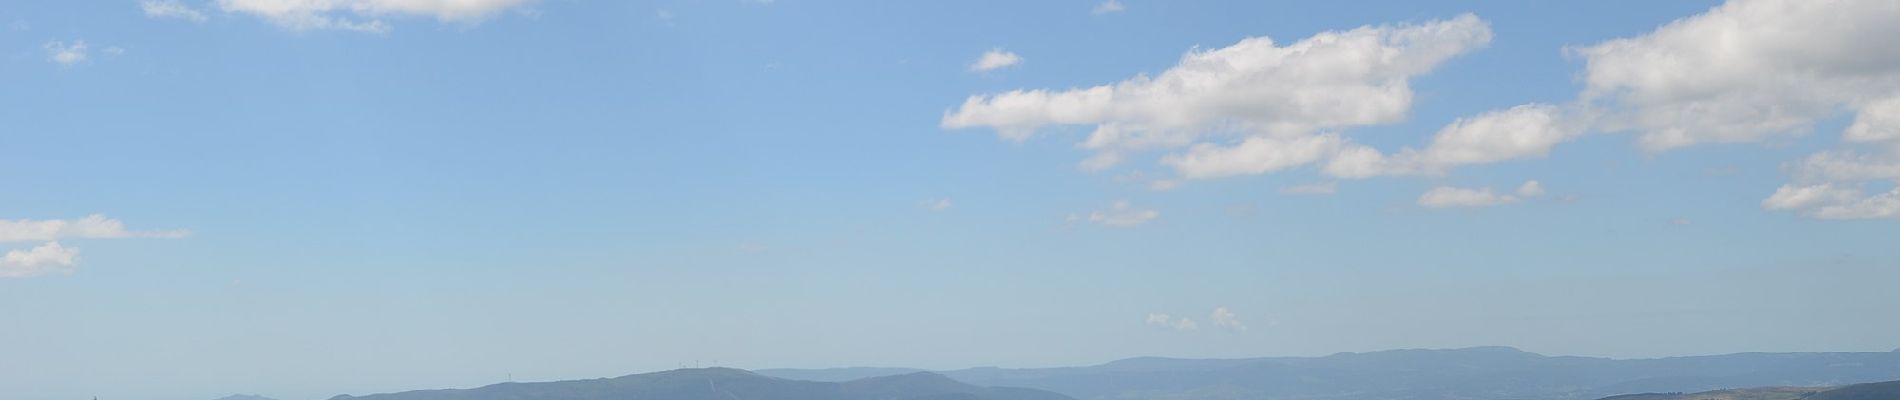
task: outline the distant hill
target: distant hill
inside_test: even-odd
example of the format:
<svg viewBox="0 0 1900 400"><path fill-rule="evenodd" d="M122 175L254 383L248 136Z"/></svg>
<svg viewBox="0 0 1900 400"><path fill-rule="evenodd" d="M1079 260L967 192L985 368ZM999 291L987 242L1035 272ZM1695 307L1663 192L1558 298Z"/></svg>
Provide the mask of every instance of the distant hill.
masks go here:
<svg viewBox="0 0 1900 400"><path fill-rule="evenodd" d="M841 382L873 377L898 375L926 371L921 369L905 368L850 367L846 368L810 369L765 369L753 370L753 372L768 376L788 379L827 382Z"/></svg>
<svg viewBox="0 0 1900 400"><path fill-rule="evenodd" d="M361 396L339 395L331 400L1019 400L1074 400L1066 396L1046 391L1032 389L980 387L956 381L935 373L921 372L840 382L813 382L771 377L737 369L687 369L600 379L531 383L502 383L471 389L425 390Z"/></svg>
<svg viewBox="0 0 1900 400"><path fill-rule="evenodd" d="M1777 387L1721 390L1692 393L1653 393L1624 395L1607 397L1599 400L1891 400L1900 399L1900 381L1850 385L1842 387Z"/></svg>
<svg viewBox="0 0 1900 400"><path fill-rule="evenodd" d="M1805 398L1802 400L1889 400L1900 399L1900 381L1887 382L1852 385L1819 393Z"/></svg>
<svg viewBox="0 0 1900 400"><path fill-rule="evenodd" d="M1719 390L1694 393L1651 393L1623 395L1607 397L1599 400L1800 400L1832 388L1786 387L1770 387L1768 388L1738 389Z"/></svg>
<svg viewBox="0 0 1900 400"><path fill-rule="evenodd" d="M1363 353L1343 353L1321 357L1286 357L1231 359L1136 358L1083 367L1017 369L981 368L938 372L953 379L978 385L1036 388L1087 400L1161 399L1166 400L1239 400L1243 399L1368 400L1378 399L1449 400L1509 399L1586 400L1627 393L1691 393L1732 388L1759 387L1830 387L1862 382L1900 380L1900 352L1845 353L1747 353L1713 356L1632 359L1544 356L1503 346L1442 350L1398 350ZM773 376L802 376L810 379L845 380L863 378L848 372L876 373L872 370L844 370L819 374L804 370L765 370Z"/></svg>

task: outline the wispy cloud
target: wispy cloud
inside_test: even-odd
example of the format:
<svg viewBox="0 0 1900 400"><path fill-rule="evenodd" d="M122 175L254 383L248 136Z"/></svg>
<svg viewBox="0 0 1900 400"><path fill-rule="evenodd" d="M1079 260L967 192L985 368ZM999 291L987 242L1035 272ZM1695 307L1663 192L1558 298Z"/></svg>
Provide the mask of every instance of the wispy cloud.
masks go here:
<svg viewBox="0 0 1900 400"><path fill-rule="evenodd" d="M1209 319L1214 322L1215 326L1232 331L1244 331L1248 329L1247 326L1238 319L1237 315L1224 306L1214 308Z"/></svg>
<svg viewBox="0 0 1900 400"><path fill-rule="evenodd" d="M388 33L393 26L383 19L387 17L430 17L442 22L465 23L477 23L502 11L525 6L535 0L413 1L409 0L296 1L290 2L276 0L218 0L219 7L226 12L255 16L291 30L340 30L373 33Z"/></svg>
<svg viewBox="0 0 1900 400"><path fill-rule="evenodd" d="M0 278L21 278L39 276L54 272L69 272L76 267L79 252L78 248L66 246L57 241L67 239L177 238L187 237L190 233L184 230L136 231L126 229L120 221L100 215L92 215L83 218L68 220L0 220L0 243L21 242L43 242L30 248L8 250L0 261Z"/></svg>
<svg viewBox="0 0 1900 400"><path fill-rule="evenodd" d="M977 72L986 72L1008 67L1016 66L1023 62L1023 58L1012 52L998 48L986 52L980 56L978 60L969 66L970 71Z"/></svg>
<svg viewBox="0 0 1900 400"><path fill-rule="evenodd" d="M1543 195L1545 191L1540 183L1534 180L1525 182L1514 193L1498 193L1490 188L1465 188L1442 186L1431 189L1421 195L1417 200L1418 205L1429 208L1476 207L1483 207L1515 203L1524 199Z"/></svg>
<svg viewBox="0 0 1900 400"><path fill-rule="evenodd" d="M0 242L45 241L52 241L64 239L87 239L146 238L181 238L189 235L189 231L183 230L141 231L128 230L121 221L97 214L69 220L32 220L28 219L12 220L0 220Z"/></svg>
<svg viewBox="0 0 1900 400"><path fill-rule="evenodd" d="M1332 194L1336 192L1336 182L1324 182L1320 183L1312 183L1282 187L1278 192L1282 194L1309 195L1321 195Z"/></svg>
<svg viewBox="0 0 1900 400"><path fill-rule="evenodd" d="M70 43L62 41L54 40L43 43L42 48L46 51L48 61L64 66L72 66L86 61L89 57L89 46L84 40L76 40Z"/></svg>
<svg viewBox="0 0 1900 400"><path fill-rule="evenodd" d="M1115 201L1108 209L1093 212L1088 215L1087 221L1108 226L1123 227L1130 227L1143 224L1159 218L1160 213L1155 210L1135 208L1130 202L1124 200Z"/></svg>
<svg viewBox="0 0 1900 400"><path fill-rule="evenodd" d="M655 9L655 18L663 25L672 26L677 16L670 10L661 8L662 9Z"/></svg>
<svg viewBox="0 0 1900 400"><path fill-rule="evenodd" d="M941 198L939 199L926 200L920 203L921 207L927 210L934 211L943 211L951 208L955 205L952 200L948 198Z"/></svg>
<svg viewBox="0 0 1900 400"><path fill-rule="evenodd" d="M1098 15L1112 13L1118 13L1126 10L1126 7L1122 3L1117 0L1107 0L1095 6L1091 12Z"/></svg>
<svg viewBox="0 0 1900 400"><path fill-rule="evenodd" d="M1199 324L1194 320L1186 317L1176 318L1164 313L1149 313L1146 318L1146 324L1153 326L1166 328L1181 331L1190 331L1199 329Z"/></svg>
<svg viewBox="0 0 1900 400"><path fill-rule="evenodd" d="M171 18L182 19L194 22L203 22L209 19L207 15L199 10L175 0L144 0L139 3L146 16L154 18Z"/></svg>

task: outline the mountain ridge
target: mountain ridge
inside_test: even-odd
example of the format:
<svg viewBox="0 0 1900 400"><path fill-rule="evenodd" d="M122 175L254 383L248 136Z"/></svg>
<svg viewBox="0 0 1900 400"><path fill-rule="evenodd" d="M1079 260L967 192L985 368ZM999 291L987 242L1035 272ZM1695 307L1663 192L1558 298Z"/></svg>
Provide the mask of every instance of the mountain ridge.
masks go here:
<svg viewBox="0 0 1900 400"><path fill-rule="evenodd" d="M620 377L542 382L507 382L466 389L436 389L362 395L337 395L330 400L613 400L636 399L671 400L1074 400L1059 394L1035 389L986 387L967 384L932 372L915 372L907 374L859 379L845 382L822 382L785 379L733 368L695 368L626 375Z"/></svg>
<svg viewBox="0 0 1900 400"><path fill-rule="evenodd" d="M1212 359L1136 357L1087 366L1021 369L986 367L936 371L948 377L977 385L1023 387L1047 390L1086 400L1157 398L1181 400L1213 400L1267 398L1348 400L1402 398L1447 399L1535 398L1561 400L1584 400L1626 393L1665 392L1694 392L1741 387L1786 386L1829 386L1900 379L1900 352L1743 353L1637 359L1571 356L1548 356L1499 345L1454 349L1404 349L1369 352L1346 352L1314 357L1271 357ZM833 378L855 378L844 372L871 372L903 368L828 370ZM773 369L760 373L796 375L805 370Z"/></svg>

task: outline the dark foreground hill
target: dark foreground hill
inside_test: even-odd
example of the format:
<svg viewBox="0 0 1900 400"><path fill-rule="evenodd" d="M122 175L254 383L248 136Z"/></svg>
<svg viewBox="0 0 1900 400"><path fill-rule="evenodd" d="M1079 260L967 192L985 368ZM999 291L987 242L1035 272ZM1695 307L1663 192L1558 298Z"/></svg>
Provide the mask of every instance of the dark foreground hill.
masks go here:
<svg viewBox="0 0 1900 400"><path fill-rule="evenodd" d="M1648 359L1620 359L1544 356L1502 346L1447 350L1400 350L1363 353L1344 353L1321 357L1288 357L1237 359L1194 359L1138 358L1085 367L1018 369L982 368L939 372L955 380L981 385L1037 388L1088 400L1156 399L1179 400L1233 400L1265 398L1299 400L1458 400L1513 399L1585 400L1626 393L1665 392L1691 393L1729 388L1783 386L1814 387L1900 380L1900 352L1838 353L1745 353L1729 355ZM763 370L764 374L815 377L854 378L849 369L829 370Z"/></svg>
<svg viewBox="0 0 1900 400"><path fill-rule="evenodd" d="M340 395L330 400L750 400L1074 400L1060 394L1032 389L980 387L959 382L937 374L924 372L839 382L812 382L770 377L742 370L722 368L687 369L600 379L531 383L502 383L471 389L426 390L359 396Z"/></svg>
<svg viewBox="0 0 1900 400"><path fill-rule="evenodd" d="M1693 393L1653 393L1613 396L1599 400L1893 400L1900 399L1900 381L1851 385L1842 387L1821 387L1817 388L1797 387L1777 387L1721 390Z"/></svg>

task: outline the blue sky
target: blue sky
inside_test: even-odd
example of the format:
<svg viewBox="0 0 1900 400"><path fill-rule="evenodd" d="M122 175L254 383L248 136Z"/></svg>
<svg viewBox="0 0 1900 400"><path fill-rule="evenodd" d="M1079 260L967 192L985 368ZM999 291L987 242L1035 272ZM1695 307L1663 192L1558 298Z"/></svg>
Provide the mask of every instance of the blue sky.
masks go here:
<svg viewBox="0 0 1900 400"><path fill-rule="evenodd" d="M1641 357L1757 351L1885 351L1899 346L1900 320L1877 317L1900 301L1893 240L1900 231L1900 62L1889 40L1896 6L1879 2L1682 1L1678 2L1170 2L576 1L8 1L0 13L0 251L0 392L31 398L205 399L246 391L292 400L398 390L621 375L701 363L753 368L876 365L939 368L1092 364L1130 356L1237 357L1503 344L1548 354Z"/></svg>

